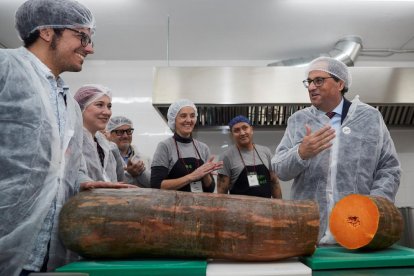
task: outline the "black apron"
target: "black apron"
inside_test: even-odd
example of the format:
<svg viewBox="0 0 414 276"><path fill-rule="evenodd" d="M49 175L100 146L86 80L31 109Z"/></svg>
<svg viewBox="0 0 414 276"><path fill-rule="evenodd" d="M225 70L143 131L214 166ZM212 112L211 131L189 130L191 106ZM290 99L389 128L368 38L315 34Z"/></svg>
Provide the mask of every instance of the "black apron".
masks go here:
<svg viewBox="0 0 414 276"><path fill-rule="evenodd" d="M199 167L204 164L203 160L202 160L198 150L193 141L192 138L184 138L175 133L173 138L175 141L178 159L169 173L166 179L176 179L187 175L191 173ZM199 159L193 157L181 158L178 147L177 141L184 143L193 143L194 148L197 155L198 155ZM188 184L177 190L182 191L191 192L191 184ZM202 186L203 192L208 192L203 185Z"/></svg>
<svg viewBox="0 0 414 276"><path fill-rule="evenodd" d="M262 197L271 198L272 193L271 192L271 178L270 173L266 166L263 163L263 162L255 148L254 149L262 163L258 165L252 166L251 165L245 166L244 170L242 171L233 186L230 190L230 194L234 194L254 196ZM248 173L256 173L258 179L259 185L251 187L249 185L248 177ZM243 158L242 160L244 165ZM241 153L240 156L242 158Z"/></svg>
<svg viewBox="0 0 414 276"><path fill-rule="evenodd" d="M192 158L179 158L171 170L166 179L176 179L182 177L191 173L200 166L204 164L203 160L190 157ZM192 185L188 184L177 190L180 191L184 191L191 192L191 186ZM203 188L203 192L206 192L204 188L204 185Z"/></svg>

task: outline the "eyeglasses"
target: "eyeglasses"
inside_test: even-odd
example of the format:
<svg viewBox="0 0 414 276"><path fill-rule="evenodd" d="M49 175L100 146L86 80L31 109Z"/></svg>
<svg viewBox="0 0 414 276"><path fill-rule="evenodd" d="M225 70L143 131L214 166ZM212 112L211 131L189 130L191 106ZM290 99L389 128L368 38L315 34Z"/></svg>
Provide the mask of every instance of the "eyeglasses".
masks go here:
<svg viewBox="0 0 414 276"><path fill-rule="evenodd" d="M83 47L87 47L91 43L93 48L93 43L91 37L87 34L83 32L70 28L64 28L70 30L78 34L80 38L81 44Z"/></svg>
<svg viewBox="0 0 414 276"><path fill-rule="evenodd" d="M310 79L304 80L303 83L306 89L307 88L308 88L312 82L313 82L316 87L321 87L324 83L325 79L334 78L332 77L316 77L316 78L312 80Z"/></svg>
<svg viewBox="0 0 414 276"><path fill-rule="evenodd" d="M118 136L122 136L125 132L128 135L132 135L134 131L134 129L132 128L124 130L115 130L111 131L111 133L115 133Z"/></svg>

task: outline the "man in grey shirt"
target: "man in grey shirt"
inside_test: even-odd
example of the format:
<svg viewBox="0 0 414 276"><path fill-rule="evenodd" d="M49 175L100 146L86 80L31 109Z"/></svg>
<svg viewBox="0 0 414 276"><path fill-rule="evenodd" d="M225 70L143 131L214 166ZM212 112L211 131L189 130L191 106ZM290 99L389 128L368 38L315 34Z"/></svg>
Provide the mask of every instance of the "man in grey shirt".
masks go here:
<svg viewBox="0 0 414 276"><path fill-rule="evenodd" d="M275 174L271 169L271 151L266 147L253 144L253 128L250 121L246 117L239 115L232 119L229 123L231 134L235 144L222 154L219 160L223 161L223 168L218 171L218 193L231 194L237 194L264 197L282 198L280 185Z"/></svg>

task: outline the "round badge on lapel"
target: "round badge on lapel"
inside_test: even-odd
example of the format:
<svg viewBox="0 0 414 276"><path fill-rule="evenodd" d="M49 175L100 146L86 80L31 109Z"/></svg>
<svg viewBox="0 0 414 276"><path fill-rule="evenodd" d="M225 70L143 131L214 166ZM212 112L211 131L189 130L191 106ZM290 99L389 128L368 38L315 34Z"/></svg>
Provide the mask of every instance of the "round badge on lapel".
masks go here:
<svg viewBox="0 0 414 276"><path fill-rule="evenodd" d="M343 133L346 134L350 134L351 133L351 129L348 127L343 127L342 130Z"/></svg>

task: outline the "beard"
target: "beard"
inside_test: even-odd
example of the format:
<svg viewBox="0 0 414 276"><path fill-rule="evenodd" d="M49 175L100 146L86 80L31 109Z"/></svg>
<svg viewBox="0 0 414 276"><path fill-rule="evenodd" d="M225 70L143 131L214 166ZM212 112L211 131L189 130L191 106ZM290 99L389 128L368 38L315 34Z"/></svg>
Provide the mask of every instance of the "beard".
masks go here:
<svg viewBox="0 0 414 276"><path fill-rule="evenodd" d="M118 146L121 151L127 151L129 149L130 145L130 143L121 143L123 144L119 144L119 146Z"/></svg>
<svg viewBox="0 0 414 276"><path fill-rule="evenodd" d="M53 51L56 51L57 47L57 43L59 39L58 38L55 33L52 38L51 45L50 43L49 49Z"/></svg>
<svg viewBox="0 0 414 276"><path fill-rule="evenodd" d="M49 50L53 55L53 63L60 73L58 74L65 72L80 72L82 69L82 63L79 67L79 65L70 63L68 58L64 56L63 57L62 50L61 52L62 47L58 47L60 39L60 36L54 34L52 38L52 40L49 46ZM80 49L77 49L73 51L75 52Z"/></svg>

